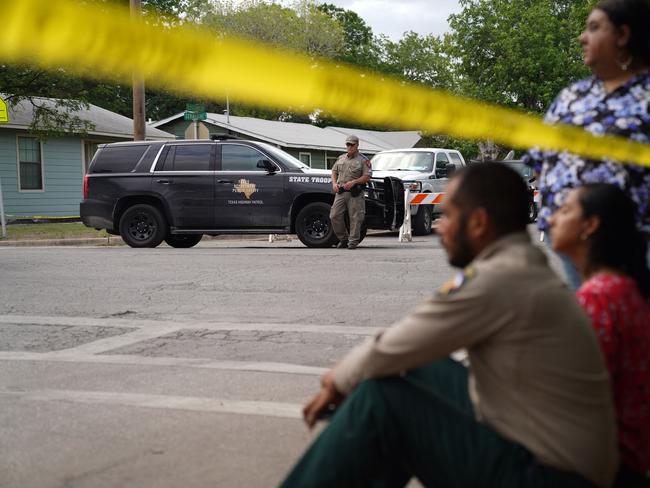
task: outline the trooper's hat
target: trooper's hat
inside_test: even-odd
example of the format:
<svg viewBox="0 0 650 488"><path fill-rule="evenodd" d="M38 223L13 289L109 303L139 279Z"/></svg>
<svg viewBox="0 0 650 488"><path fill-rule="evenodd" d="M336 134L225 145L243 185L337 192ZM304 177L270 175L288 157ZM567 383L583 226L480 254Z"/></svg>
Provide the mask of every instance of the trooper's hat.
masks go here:
<svg viewBox="0 0 650 488"><path fill-rule="evenodd" d="M359 143L359 139L357 136L353 135L349 135L346 139L346 144L348 143L357 144Z"/></svg>

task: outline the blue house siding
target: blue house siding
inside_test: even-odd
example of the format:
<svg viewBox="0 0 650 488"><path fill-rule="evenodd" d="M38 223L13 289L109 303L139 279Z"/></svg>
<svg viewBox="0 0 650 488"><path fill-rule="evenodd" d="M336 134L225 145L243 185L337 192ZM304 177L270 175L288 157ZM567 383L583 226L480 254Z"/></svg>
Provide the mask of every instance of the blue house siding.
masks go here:
<svg viewBox="0 0 650 488"><path fill-rule="evenodd" d="M82 143L79 137L71 136L49 139L42 144L43 191L19 191L18 168L17 136L27 136L26 131L4 130L0 134L0 175L4 199L5 214L12 216L79 216L79 204L82 198L83 173L82 158Z"/></svg>

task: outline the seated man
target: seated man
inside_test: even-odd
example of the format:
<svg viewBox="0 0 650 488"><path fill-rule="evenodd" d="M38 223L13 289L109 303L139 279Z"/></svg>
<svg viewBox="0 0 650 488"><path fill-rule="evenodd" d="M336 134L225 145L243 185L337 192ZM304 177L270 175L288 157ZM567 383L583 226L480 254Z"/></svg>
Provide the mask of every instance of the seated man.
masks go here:
<svg viewBox="0 0 650 488"><path fill-rule="evenodd" d="M526 231L528 194L520 175L503 165L486 163L466 168L453 177L449 185L439 232L450 263L465 270L402 320L356 348L322 379L322 391L304 408L305 422L311 427L330 406L340 404L329 425L292 470L282 487L404 486L413 475L428 487L605 487L611 485L618 463L614 414L607 371L589 321L571 293L552 272L542 251L532 244ZM459 348L468 348L469 368L445 357Z"/></svg>

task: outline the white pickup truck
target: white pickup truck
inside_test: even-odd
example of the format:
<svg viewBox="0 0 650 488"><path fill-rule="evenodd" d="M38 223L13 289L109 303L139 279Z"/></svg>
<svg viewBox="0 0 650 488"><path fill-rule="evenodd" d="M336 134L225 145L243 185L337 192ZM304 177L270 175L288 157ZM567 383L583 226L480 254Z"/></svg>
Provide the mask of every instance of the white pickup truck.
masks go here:
<svg viewBox="0 0 650 488"><path fill-rule="evenodd" d="M410 148L384 151L376 154L372 159L372 165L373 177L382 178L389 176L398 178L403 181L405 189L409 189L411 193L435 193L444 192L448 181L448 176L456 169L466 166L465 160L459 151L439 148ZM410 207L412 219L412 231L414 235L426 235L430 233L434 213L438 213L436 209L437 205L419 205Z"/></svg>

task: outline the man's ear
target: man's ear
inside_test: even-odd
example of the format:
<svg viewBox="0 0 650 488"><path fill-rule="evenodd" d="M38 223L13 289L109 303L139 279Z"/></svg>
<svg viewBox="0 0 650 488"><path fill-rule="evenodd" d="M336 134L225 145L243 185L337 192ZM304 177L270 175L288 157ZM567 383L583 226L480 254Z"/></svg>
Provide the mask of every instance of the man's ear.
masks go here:
<svg viewBox="0 0 650 488"><path fill-rule="evenodd" d="M468 234L471 239L482 239L491 232L491 223L490 218L485 208L479 207L476 208L470 213L467 226L467 230Z"/></svg>

